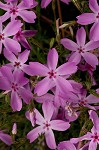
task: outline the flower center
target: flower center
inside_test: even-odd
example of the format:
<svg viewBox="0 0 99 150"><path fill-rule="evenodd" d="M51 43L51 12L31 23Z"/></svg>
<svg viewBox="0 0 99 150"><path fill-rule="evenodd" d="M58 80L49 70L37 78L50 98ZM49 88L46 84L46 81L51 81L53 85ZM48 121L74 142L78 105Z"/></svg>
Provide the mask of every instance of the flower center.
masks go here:
<svg viewBox="0 0 99 150"><path fill-rule="evenodd" d="M0 40L4 40L4 34L0 34Z"/></svg>
<svg viewBox="0 0 99 150"><path fill-rule="evenodd" d="M51 126L48 122L47 120L44 124L43 122L44 126L43 129L49 130L50 125Z"/></svg>
<svg viewBox="0 0 99 150"><path fill-rule="evenodd" d="M82 47L81 45L78 49L79 53L84 53L84 50L86 49L82 48Z"/></svg>
<svg viewBox="0 0 99 150"><path fill-rule="evenodd" d="M18 11L18 8L14 6L15 7L10 8L10 14L11 12L14 16Z"/></svg>
<svg viewBox="0 0 99 150"><path fill-rule="evenodd" d="M93 140L94 142L99 141L99 135L96 134L98 133L94 133L94 135L90 137L94 139Z"/></svg>
<svg viewBox="0 0 99 150"><path fill-rule="evenodd" d="M56 76L57 72L55 72L52 70L49 72L48 72L50 80L52 78L56 78Z"/></svg>
<svg viewBox="0 0 99 150"><path fill-rule="evenodd" d="M15 62L14 65L14 67L18 67L17 68L21 67L21 66L20 62Z"/></svg>
<svg viewBox="0 0 99 150"><path fill-rule="evenodd" d="M12 87L11 88L15 91L19 90L18 89L18 85L14 83L12 83Z"/></svg>
<svg viewBox="0 0 99 150"><path fill-rule="evenodd" d="M87 100L79 100L79 104L83 106L87 104Z"/></svg>
<svg viewBox="0 0 99 150"><path fill-rule="evenodd" d="M97 18L99 18L99 12L96 17Z"/></svg>

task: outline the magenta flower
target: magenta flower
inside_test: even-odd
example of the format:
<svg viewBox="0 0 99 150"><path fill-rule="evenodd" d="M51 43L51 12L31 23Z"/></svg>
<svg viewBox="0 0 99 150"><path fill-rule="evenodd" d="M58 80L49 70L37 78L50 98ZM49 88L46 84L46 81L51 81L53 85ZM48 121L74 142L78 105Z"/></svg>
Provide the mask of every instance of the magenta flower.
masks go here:
<svg viewBox="0 0 99 150"><path fill-rule="evenodd" d="M28 60L28 59L30 52L29 50L26 50L19 54L18 57L18 58L11 52L8 50L4 49L4 54L5 58L11 62L11 63L4 65L9 67L13 70L21 70L26 73L27 73L27 71L28 65L24 63Z"/></svg>
<svg viewBox="0 0 99 150"><path fill-rule="evenodd" d="M27 85L29 81L28 79L24 77L24 73L22 71L18 70L14 71L12 75L12 73L10 69L8 67L4 66L0 69L2 75L0 77L0 89L5 90L5 94L9 92L11 92L11 101L10 103L13 110L14 111L20 111L22 107L22 101L21 99L23 99L23 101L27 104L29 104L30 101L33 97L33 95L30 90L26 89L25 86L26 85Z"/></svg>
<svg viewBox="0 0 99 150"><path fill-rule="evenodd" d="M21 28L16 34L13 39L20 42L24 48L25 47L27 49L31 49L31 47L26 38L29 37L34 36L37 32L37 30L23 30L23 32Z"/></svg>
<svg viewBox="0 0 99 150"><path fill-rule="evenodd" d="M81 57L83 57L86 62L94 68L96 67L97 64L98 66L98 61L97 57L93 54L87 51L90 51L99 47L99 42L90 41L86 44L85 45L86 37L86 33L84 28L82 26L81 28L77 30L76 38L77 42L78 43L76 43L69 39L65 38L61 39L61 44L66 48L72 51L73 51L73 52L70 57L69 60L71 62L75 62L77 64L81 61Z"/></svg>
<svg viewBox="0 0 99 150"><path fill-rule="evenodd" d="M23 24L19 21L17 20L10 22L5 28L3 31L3 26L1 20L0 23L0 54L2 50L2 44L3 44L5 48L11 51L16 54L21 51L21 49L20 44L16 41L8 37L15 35Z"/></svg>
<svg viewBox="0 0 99 150"><path fill-rule="evenodd" d="M77 17L78 21L77 22L82 25L86 25L94 23L90 31L90 38L96 41L98 41L99 39L99 6L97 0L89 0L89 8L94 12L92 13L84 13Z"/></svg>
<svg viewBox="0 0 99 150"><path fill-rule="evenodd" d="M52 0L42 0L41 3L41 7L44 8L45 8L49 5ZM68 3L72 0L60 0L63 2L67 4L70 4Z"/></svg>
<svg viewBox="0 0 99 150"><path fill-rule="evenodd" d="M40 136L38 135L44 134L45 136L46 142L48 146L50 149L54 149L56 148L56 144L54 135L52 129L54 130L63 131L67 130L70 126L71 125L67 122L60 120L51 120L54 110L53 104L50 102L44 102L42 106L42 108L44 115L44 119L43 116L37 111L39 110L35 109L36 117L36 124L40 125L39 126L30 131L27 135L27 137L30 141L31 144L35 139L36 139Z"/></svg>
<svg viewBox="0 0 99 150"><path fill-rule="evenodd" d="M6 134L1 130L0 131L0 140L2 140L5 144L10 145L12 144L12 139L10 135Z"/></svg>
<svg viewBox="0 0 99 150"><path fill-rule="evenodd" d="M73 87L72 86L69 82L69 81L64 78L65 75L68 75L69 76L77 71L77 67L74 62L69 62L65 63L56 69L58 61L58 54L55 48L54 48L50 50L47 57L47 66L40 64L42 63L34 62L29 62L30 66L28 74L33 75L45 76L45 78L36 85L34 92L39 96L46 94L48 91L49 90L53 87L57 86L60 90L67 91L65 90L73 91Z"/></svg>
<svg viewBox="0 0 99 150"><path fill-rule="evenodd" d="M96 112L92 110L89 111L90 119L92 120L93 124L93 129L92 127L91 132L87 132L87 134L81 137L77 138L72 138L70 141L75 144L79 142L80 141L87 140L91 141L87 143L89 143L88 146L89 144L88 150L96 150L97 148L97 144L99 144L99 120L98 116ZM83 150L83 147L80 149Z"/></svg>
<svg viewBox="0 0 99 150"><path fill-rule="evenodd" d="M72 143L69 141L63 141L59 143L58 146L58 150L77 150L73 143Z"/></svg>
<svg viewBox="0 0 99 150"><path fill-rule="evenodd" d="M18 1L19 0L16 0L16 1L8 3L9 4L2 4L4 3L0 2L0 8L6 11L7 11L3 16L4 19L6 20L11 17L11 20L15 20L16 18L16 17L20 16L24 21L30 23L34 23L36 18L36 14L32 11L29 11L25 9L30 9L31 7L27 5L26 5L22 2L18 4L17 5Z"/></svg>

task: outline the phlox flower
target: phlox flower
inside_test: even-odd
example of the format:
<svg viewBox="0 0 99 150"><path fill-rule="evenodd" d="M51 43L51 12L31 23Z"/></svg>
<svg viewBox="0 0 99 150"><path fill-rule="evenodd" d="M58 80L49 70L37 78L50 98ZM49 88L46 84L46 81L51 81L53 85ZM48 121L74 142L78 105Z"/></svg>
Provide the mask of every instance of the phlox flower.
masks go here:
<svg viewBox="0 0 99 150"><path fill-rule="evenodd" d="M73 52L70 57L69 60L71 62L76 62L74 63L79 64L80 60L81 62L81 57L83 57L86 62L94 68L96 67L97 64L98 66L98 61L97 57L93 54L89 52L87 52L95 49L99 47L99 43L98 41L94 42L96 41L90 41L87 43L85 43L86 39L86 33L84 28L82 26L81 28L77 30L76 38L77 42L78 43L76 43L71 40L67 38L65 38L61 39L60 43L66 48L69 50L71 50Z"/></svg>
<svg viewBox="0 0 99 150"><path fill-rule="evenodd" d="M31 23L34 23L36 18L36 14L32 11L29 11L25 9L30 9L31 7L27 5L25 5L23 1L21 3L17 4L18 2L18 0L14 0L16 1L13 1L7 4L5 4L1 2L0 3L0 8L6 11L7 11L2 17L5 21L9 18L11 17L11 20L15 20L19 15L25 22Z"/></svg>
<svg viewBox="0 0 99 150"><path fill-rule="evenodd" d="M40 136L38 135L44 134L46 141L47 144L50 149L56 149L56 144L54 134L52 130L64 131L68 129L70 126L71 125L67 122L60 120L51 120L54 110L53 104L50 102L44 102L42 106L43 114L44 112L44 117L39 113L37 109L34 110L34 111L36 114L36 124L40 125L39 126L30 131L27 135L27 139L31 140L30 141L31 144L35 139L36 139Z"/></svg>
<svg viewBox="0 0 99 150"><path fill-rule="evenodd" d="M27 69L28 65L24 63L28 60L28 59L30 52L29 50L26 50L19 54L18 57L18 59L11 51L4 49L4 54L5 58L11 62L12 63L5 64L5 66L7 66L11 68L13 70L21 70L26 73L27 73Z"/></svg>
<svg viewBox="0 0 99 150"><path fill-rule="evenodd" d="M89 8L93 11L90 13L84 13L77 17L78 21L77 22L82 25L86 25L94 23L90 30L90 39L97 41L99 40L99 6L97 0L89 0Z"/></svg>
<svg viewBox="0 0 99 150"><path fill-rule="evenodd" d="M26 48L27 49L31 49L31 47L26 38L33 36L37 33L37 30L24 30L20 29L15 35L13 38L15 40L20 42L22 46Z"/></svg>
<svg viewBox="0 0 99 150"><path fill-rule="evenodd" d="M25 86L26 85L27 85L29 81L25 76L24 78L24 73L22 71L18 70L17 70L12 73L11 69L7 68L9 67L4 66L2 68L1 66L0 73L1 73L0 80L0 89L5 90L4 94L8 93L9 91L11 94L11 99L10 103L13 110L14 111L20 111L22 107L22 101L21 99L23 99L23 101L27 104L29 104L30 101L33 97L33 95L30 90L26 89Z"/></svg>
<svg viewBox="0 0 99 150"><path fill-rule="evenodd" d="M16 41L8 37L15 35L23 24L18 20L13 21L7 24L7 26L3 29L2 19L1 21L0 19L0 54L2 50L2 44L3 44L5 48L11 51L16 54L21 51L21 49L20 44Z"/></svg>
<svg viewBox="0 0 99 150"><path fill-rule="evenodd" d="M45 8L49 5L52 0L42 0L41 3L41 7L44 8ZM63 2L67 4L70 4L68 3L72 0L60 0Z"/></svg>
<svg viewBox="0 0 99 150"><path fill-rule="evenodd" d="M38 83L35 88L34 92L39 96L46 94L48 91L49 90L53 87L57 86L60 90L67 91L65 90L73 91L73 87L72 86L69 82L69 81L64 78L65 75L68 75L69 76L77 71L77 66L72 62L68 62L61 65L60 67L56 68L57 67L58 59L58 54L55 48L51 49L50 50L47 57L47 66L40 64L42 63L36 62L30 62L29 65L31 67L27 67L29 68L29 70L28 74L33 75L45 76L45 78L39 82Z"/></svg>
<svg viewBox="0 0 99 150"><path fill-rule="evenodd" d="M0 131L0 140L2 140L5 144L10 145L12 144L12 140L11 136L5 133L1 130Z"/></svg>
<svg viewBox="0 0 99 150"><path fill-rule="evenodd" d="M98 116L96 112L92 110L90 110L89 113L90 119L91 119L93 123L93 128L92 126L91 132L87 132L87 134L81 137L77 138L72 138L70 141L75 144L79 142L80 141L87 140L91 142L88 142L88 150L96 150L97 148L97 144L99 144L99 120ZM78 150L84 150L82 149L86 146L82 147L81 149Z"/></svg>

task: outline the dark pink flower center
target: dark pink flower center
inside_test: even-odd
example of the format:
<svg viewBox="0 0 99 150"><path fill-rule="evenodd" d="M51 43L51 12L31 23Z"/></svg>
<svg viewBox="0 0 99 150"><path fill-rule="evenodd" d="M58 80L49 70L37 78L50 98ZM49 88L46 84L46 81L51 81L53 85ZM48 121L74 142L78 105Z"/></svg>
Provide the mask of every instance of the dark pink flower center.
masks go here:
<svg viewBox="0 0 99 150"><path fill-rule="evenodd" d="M17 68L21 67L21 66L20 62L15 62L14 67L18 67Z"/></svg>
<svg viewBox="0 0 99 150"><path fill-rule="evenodd" d="M98 15L97 14L96 18L99 18L99 12Z"/></svg>
<svg viewBox="0 0 99 150"><path fill-rule="evenodd" d="M95 132L93 136L90 137L94 139L93 140L94 142L99 141L99 135L96 133Z"/></svg>
<svg viewBox="0 0 99 150"><path fill-rule="evenodd" d="M20 38L20 37L22 34L21 30L20 32L19 30L16 34L16 38Z"/></svg>
<svg viewBox="0 0 99 150"><path fill-rule="evenodd" d="M0 34L0 40L4 40L4 34Z"/></svg>
<svg viewBox="0 0 99 150"><path fill-rule="evenodd" d="M19 90L18 89L18 85L16 83L12 83L12 87L11 88L15 91Z"/></svg>
<svg viewBox="0 0 99 150"><path fill-rule="evenodd" d="M82 105L82 106L87 104L87 100L79 100L79 104Z"/></svg>
<svg viewBox="0 0 99 150"><path fill-rule="evenodd" d="M84 50L86 49L82 48L82 47L81 45L78 49L79 53L84 53Z"/></svg>
<svg viewBox="0 0 99 150"><path fill-rule="evenodd" d="M44 124L43 122L44 126L43 129L45 129L49 130L50 125L51 126L48 122L47 120Z"/></svg>
<svg viewBox="0 0 99 150"><path fill-rule="evenodd" d="M10 14L11 12L14 16L18 11L18 8L14 6L15 7L10 8Z"/></svg>
<svg viewBox="0 0 99 150"><path fill-rule="evenodd" d="M52 69L49 73L48 71L49 77L50 78L56 78L56 76L57 72L54 72Z"/></svg>

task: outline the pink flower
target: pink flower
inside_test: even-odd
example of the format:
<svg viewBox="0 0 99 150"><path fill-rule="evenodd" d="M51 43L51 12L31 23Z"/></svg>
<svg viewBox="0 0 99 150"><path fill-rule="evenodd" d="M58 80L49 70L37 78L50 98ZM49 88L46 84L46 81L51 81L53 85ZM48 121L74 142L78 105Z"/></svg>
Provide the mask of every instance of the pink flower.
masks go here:
<svg viewBox="0 0 99 150"><path fill-rule="evenodd" d="M89 51L95 49L99 47L99 42L90 41L86 44L85 45L86 37L86 33L83 27L79 28L81 29L78 29L76 36L77 43L76 43L69 39L65 38L61 39L61 44L66 48L72 51L73 51L73 52L70 57L69 60L71 62L75 62L77 64L81 61L81 57L83 57L86 62L94 68L96 67L97 64L98 66L98 61L97 57L93 54L87 51Z"/></svg>
<svg viewBox="0 0 99 150"><path fill-rule="evenodd" d="M8 11L1 17L5 19L3 20L6 20L11 17L11 20L14 20L18 17L16 16L20 16L25 22L31 23L34 23L36 18L36 14L32 11L29 11L25 9L30 9L31 7L27 5L26 5L22 2L18 4L17 5L18 1L18 0L14 1L13 3L13 1L7 4L2 4L4 3L0 2L0 8L6 11Z"/></svg>
<svg viewBox="0 0 99 150"><path fill-rule="evenodd" d="M16 21L13 21L9 23L8 24L5 28L4 30L3 28L2 21L0 21L0 54L2 50L2 43L5 47L5 48L11 51L16 54L21 51L21 49L20 44L16 41L8 37L15 35L23 24L19 21L18 20L14 20Z"/></svg>
<svg viewBox="0 0 99 150"><path fill-rule="evenodd" d="M27 69L25 68L28 68L28 65L24 63L28 60L28 59L30 52L29 50L26 50L19 54L18 57L18 58L11 52L8 50L4 49L4 55L6 59L8 59L11 63L5 65L11 68L13 70L21 70L26 73L27 73Z"/></svg>
<svg viewBox="0 0 99 150"><path fill-rule="evenodd" d="M45 8L49 5L52 0L42 0L41 3L41 7L44 8ZM72 0L60 0L63 2L67 4L70 4L68 3Z"/></svg>
<svg viewBox="0 0 99 150"><path fill-rule="evenodd" d="M33 75L45 76L45 78L36 85L34 92L39 96L46 94L48 91L49 90L53 87L57 86L60 90L67 91L65 90L73 91L73 87L72 86L69 82L69 81L64 78L65 75L68 75L69 76L77 71L77 67L74 62L69 62L65 63L56 69L58 61L58 54L55 48L54 48L50 50L47 57L47 66L40 64L42 63L34 62L29 62L30 66L28 74Z"/></svg>
<svg viewBox="0 0 99 150"><path fill-rule="evenodd" d="M30 101L33 97L33 95L30 90L29 90L24 87L28 84L29 80L25 77L24 78L24 73L22 71L18 70L14 71L12 75L12 73L10 69L8 67L4 66L2 68L1 66L0 73L1 71L0 82L0 89L5 90L5 91L4 95L5 94L9 92L11 92L11 101L10 103L13 110L14 111L20 111L22 107L22 101L21 99L23 99L23 101L27 104L29 104Z"/></svg>
<svg viewBox="0 0 99 150"><path fill-rule="evenodd" d="M72 138L70 141L75 144L79 142L79 141L88 140L90 141L88 145L89 145L89 148L87 149L92 150L96 150L97 149L97 145L99 142L99 119L96 112L92 110L89 111L90 119L92 120L93 124L93 129L92 127L91 132L87 132L87 134L81 137L77 138ZM82 146L81 150L84 148Z"/></svg>
<svg viewBox="0 0 99 150"><path fill-rule="evenodd" d="M12 144L12 139L10 135L3 133L2 129L1 131L0 129L0 140L2 140L5 144L10 145Z"/></svg>
<svg viewBox="0 0 99 150"><path fill-rule="evenodd" d="M17 134L17 124L15 123L13 124L12 133L13 135Z"/></svg>
<svg viewBox="0 0 99 150"><path fill-rule="evenodd" d="M16 34L13 39L20 42L22 45L24 47L28 49L31 49L31 47L26 38L29 37L34 36L37 32L37 30L23 30L23 32L21 28Z"/></svg>
<svg viewBox="0 0 99 150"><path fill-rule="evenodd" d="M67 130L70 126L71 125L67 122L60 120L51 120L52 114L53 116L54 108L51 102L44 102L42 106L42 108L44 115L44 119L43 117L38 111L37 109L34 110L36 114L36 124L40 125L39 126L30 131L27 135L27 137L30 141L30 143L32 142L40 136L38 135L44 134L45 136L46 142L48 146L50 149L54 149L56 148L56 144L54 135L52 129L54 130L63 131Z"/></svg>
<svg viewBox="0 0 99 150"><path fill-rule="evenodd" d="M97 2L97 0L89 0L89 8L94 12L92 13L93 12L89 13L84 13L77 17L78 21L77 22L82 25L86 25L94 23L90 31L90 38L96 41L98 41L99 39L99 6Z"/></svg>

